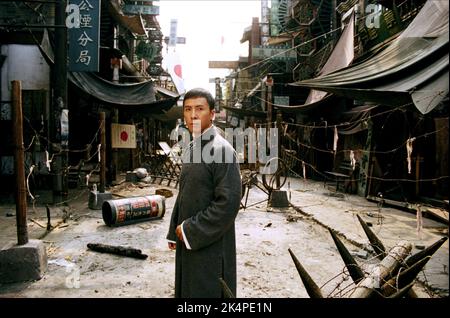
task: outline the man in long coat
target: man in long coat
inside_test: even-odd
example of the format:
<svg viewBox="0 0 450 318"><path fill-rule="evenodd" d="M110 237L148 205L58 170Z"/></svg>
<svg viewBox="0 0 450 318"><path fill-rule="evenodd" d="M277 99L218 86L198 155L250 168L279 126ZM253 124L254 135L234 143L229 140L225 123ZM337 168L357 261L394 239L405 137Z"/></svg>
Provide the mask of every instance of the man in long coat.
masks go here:
<svg viewBox="0 0 450 318"><path fill-rule="evenodd" d="M235 218L239 210L241 197L241 183L239 167L233 147L226 141L212 124L214 116L214 99L208 91L201 89L193 89L185 94L183 105L183 110L185 122L193 139L183 150L183 164L180 179L180 190L172 214L169 231L167 235L170 249L176 249L175 293L175 297L190 298L204 297L213 298L223 297L223 293L219 278L224 280L235 296L236 294L236 255L235 232Z"/></svg>

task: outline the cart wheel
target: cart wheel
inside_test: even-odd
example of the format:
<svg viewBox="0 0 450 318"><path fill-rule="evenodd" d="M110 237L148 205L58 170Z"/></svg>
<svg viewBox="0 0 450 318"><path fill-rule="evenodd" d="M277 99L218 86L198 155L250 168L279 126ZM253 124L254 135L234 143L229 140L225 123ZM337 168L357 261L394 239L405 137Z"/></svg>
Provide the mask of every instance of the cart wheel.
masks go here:
<svg viewBox="0 0 450 318"><path fill-rule="evenodd" d="M278 164L277 171L273 174L262 174L262 181L264 186L267 190L269 193L274 190L278 190L282 187L283 187L286 182L287 178L287 167L285 161L280 158L272 158L267 162L266 167L270 162L272 159L278 160ZM279 187L276 187L276 180L279 175L280 180L280 184Z"/></svg>

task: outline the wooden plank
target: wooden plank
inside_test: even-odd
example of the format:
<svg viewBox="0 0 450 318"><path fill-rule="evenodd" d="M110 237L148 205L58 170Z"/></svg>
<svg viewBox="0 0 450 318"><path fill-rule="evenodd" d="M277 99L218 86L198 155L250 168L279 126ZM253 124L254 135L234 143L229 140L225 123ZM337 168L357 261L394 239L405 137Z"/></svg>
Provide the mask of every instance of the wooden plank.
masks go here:
<svg viewBox="0 0 450 318"><path fill-rule="evenodd" d="M209 61L209 68L215 68L232 69L237 69L239 65L239 61Z"/></svg>
<svg viewBox="0 0 450 318"><path fill-rule="evenodd" d="M445 210L437 208L430 207L426 207L422 209L422 212L428 214L432 215L437 218L441 221L447 224L449 224L449 212Z"/></svg>

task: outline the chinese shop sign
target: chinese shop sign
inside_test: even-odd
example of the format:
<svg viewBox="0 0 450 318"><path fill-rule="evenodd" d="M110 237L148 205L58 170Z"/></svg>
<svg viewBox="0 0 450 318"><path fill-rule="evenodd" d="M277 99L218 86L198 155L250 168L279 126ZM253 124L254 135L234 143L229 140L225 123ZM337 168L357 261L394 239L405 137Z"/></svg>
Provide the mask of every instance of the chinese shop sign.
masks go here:
<svg viewBox="0 0 450 318"><path fill-rule="evenodd" d="M66 25L68 29L69 45L69 70L75 72L98 72L99 68L99 34L100 12L101 0L70 0L66 10L67 14Z"/></svg>

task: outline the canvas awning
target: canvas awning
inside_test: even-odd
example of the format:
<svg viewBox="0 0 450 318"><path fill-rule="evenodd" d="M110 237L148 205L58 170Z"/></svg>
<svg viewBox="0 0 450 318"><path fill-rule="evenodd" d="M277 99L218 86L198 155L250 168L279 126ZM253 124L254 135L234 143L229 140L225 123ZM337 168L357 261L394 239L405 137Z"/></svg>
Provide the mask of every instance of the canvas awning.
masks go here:
<svg viewBox="0 0 450 318"><path fill-rule="evenodd" d="M183 107L179 106L176 106L172 107L168 110L158 114L153 114L152 117L160 121L166 122L169 121L174 121L178 119L183 119Z"/></svg>
<svg viewBox="0 0 450 318"><path fill-rule="evenodd" d="M221 106L225 109L239 116L246 116L250 117L254 116L255 117L259 117L263 118L267 117L267 112L248 109L244 109L233 107Z"/></svg>
<svg viewBox="0 0 450 318"><path fill-rule="evenodd" d="M363 105L355 107L348 111L342 113L344 120L350 124L346 125L343 125L338 128L338 133L344 135L349 135L357 133L364 130L368 129L367 121L370 116L371 110L375 109L379 105Z"/></svg>
<svg viewBox="0 0 450 318"><path fill-rule="evenodd" d="M107 0L107 4L108 10L112 17L124 27L134 33L141 35L147 35L147 32L145 28L143 19L141 15L128 15L124 14L121 8L118 0Z"/></svg>
<svg viewBox="0 0 450 318"><path fill-rule="evenodd" d="M346 67L351 64L354 58L354 12L348 17L348 22L327 61L324 65L319 73L319 76L325 75ZM305 112L313 109L320 105L321 105L330 100L331 94L319 90L311 89L304 105L278 105L274 104L274 107L287 112Z"/></svg>
<svg viewBox="0 0 450 318"><path fill-rule="evenodd" d="M448 23L448 12L449 4L445 1L433 1L429 0L404 32L386 48L368 60L335 72L312 79L298 82L292 85L307 87L343 96L348 98L397 106L413 103L421 113L426 114L439 104L448 94L448 82L449 76L448 67L449 61L448 44L449 40Z"/></svg>
<svg viewBox="0 0 450 318"><path fill-rule="evenodd" d="M152 113L156 113L167 110L175 104L179 96L177 95L164 99L156 100L155 92L160 90L160 88L156 88L153 82L149 81L141 83L123 84L116 84L103 79L93 73L85 72L68 72L68 79L79 88L86 93L106 104L113 107L117 107L123 110L130 111L137 111L147 114Z"/></svg>

